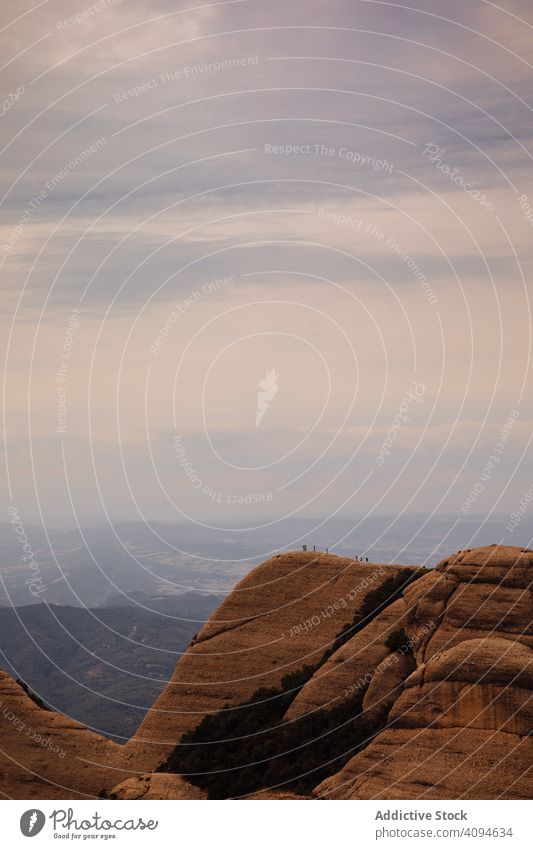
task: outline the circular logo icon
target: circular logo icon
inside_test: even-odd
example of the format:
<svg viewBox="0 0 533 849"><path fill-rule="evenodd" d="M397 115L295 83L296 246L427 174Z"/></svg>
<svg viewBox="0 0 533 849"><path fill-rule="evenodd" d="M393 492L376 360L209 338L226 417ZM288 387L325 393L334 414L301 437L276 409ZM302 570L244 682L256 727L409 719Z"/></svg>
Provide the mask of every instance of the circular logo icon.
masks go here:
<svg viewBox="0 0 533 849"><path fill-rule="evenodd" d="M30 809L23 813L20 819L20 829L23 835L27 837L32 837L38 834L44 827L46 820L45 814L41 810L35 809Z"/></svg>

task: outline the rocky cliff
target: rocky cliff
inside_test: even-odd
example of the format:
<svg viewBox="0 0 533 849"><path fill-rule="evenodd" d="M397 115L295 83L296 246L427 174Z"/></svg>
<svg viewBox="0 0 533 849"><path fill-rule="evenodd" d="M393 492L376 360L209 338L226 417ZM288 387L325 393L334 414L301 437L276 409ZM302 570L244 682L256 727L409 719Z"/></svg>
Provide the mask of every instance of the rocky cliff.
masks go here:
<svg viewBox="0 0 533 849"><path fill-rule="evenodd" d="M533 642L533 551L505 546L492 546L459 552L406 590L402 601L405 626L411 638L432 623L429 635L414 646L417 667L403 682L388 716L388 726L341 770L316 788L317 795L340 798L526 798L531 794L531 764L533 760Z"/></svg>
<svg viewBox="0 0 533 849"><path fill-rule="evenodd" d="M243 579L193 640L170 681L130 742L119 747L51 711L43 711L6 675L1 677L0 769L4 794L18 798L76 798L103 792L117 798L197 798L227 796L263 798L527 798L532 764L533 620L533 551L499 545L459 552L438 564L435 570L369 564L319 553L293 552L270 559ZM14 733L12 715L34 731Z"/></svg>
<svg viewBox="0 0 533 849"><path fill-rule="evenodd" d="M276 556L259 566L242 580L201 630L177 665L174 676L123 752L128 767L145 771L152 768L164 758L184 733L197 726L204 716L230 706L239 707L261 687L278 687L283 677L299 671L303 666L318 664L343 625L352 620L367 595L387 579L401 576L404 567L368 564L327 554L307 552L293 552Z"/></svg>
<svg viewBox="0 0 533 849"><path fill-rule="evenodd" d="M110 779L108 765L121 752L118 745L60 714L40 707L9 675L0 671L0 788L5 797L21 799L48 798L86 798L95 796L99 784L103 785Z"/></svg>

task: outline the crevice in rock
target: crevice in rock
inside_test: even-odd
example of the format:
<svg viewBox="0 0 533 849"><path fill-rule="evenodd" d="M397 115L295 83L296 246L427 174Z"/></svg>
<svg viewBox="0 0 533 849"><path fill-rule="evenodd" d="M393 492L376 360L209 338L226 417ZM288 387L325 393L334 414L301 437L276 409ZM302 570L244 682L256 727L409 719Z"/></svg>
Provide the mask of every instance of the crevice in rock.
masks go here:
<svg viewBox="0 0 533 849"><path fill-rule="evenodd" d="M242 627L257 618L252 616L244 618L236 623L223 628L202 638L196 636L191 640L190 647L205 643L223 634L228 633Z"/></svg>

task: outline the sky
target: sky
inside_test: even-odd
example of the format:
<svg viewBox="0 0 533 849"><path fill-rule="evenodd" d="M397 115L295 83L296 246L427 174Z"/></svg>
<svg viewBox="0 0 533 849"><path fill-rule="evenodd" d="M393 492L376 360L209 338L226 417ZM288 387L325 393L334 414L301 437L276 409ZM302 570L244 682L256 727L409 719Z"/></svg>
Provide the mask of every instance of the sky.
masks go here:
<svg viewBox="0 0 533 849"><path fill-rule="evenodd" d="M531 282L533 234L533 9L530 2L333 0L194 2L74 2L3 0L0 18L2 68L0 249L3 418L1 512L16 508L23 522L55 524L88 518L262 524L278 517L424 514L517 516L526 523L532 494Z"/></svg>

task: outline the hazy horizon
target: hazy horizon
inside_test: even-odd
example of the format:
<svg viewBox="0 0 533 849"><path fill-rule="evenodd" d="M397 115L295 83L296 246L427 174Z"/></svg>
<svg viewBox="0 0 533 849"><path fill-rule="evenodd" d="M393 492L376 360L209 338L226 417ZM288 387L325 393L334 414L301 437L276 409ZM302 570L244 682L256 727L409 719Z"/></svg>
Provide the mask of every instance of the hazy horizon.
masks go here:
<svg viewBox="0 0 533 849"><path fill-rule="evenodd" d="M374 0L264 4L243 0L180 8L167 1L106 3L77 16L67 1L36 5L4 2L5 85L0 264L4 282L0 324L5 370L3 468L0 515L14 507L23 522L51 525L81 516L206 524L270 522L272 517L356 515L507 516L518 513L524 528L532 494L531 322L528 285L533 265L530 212L533 192L530 72L533 60L533 11L529 2L425 2L411 7Z"/></svg>

